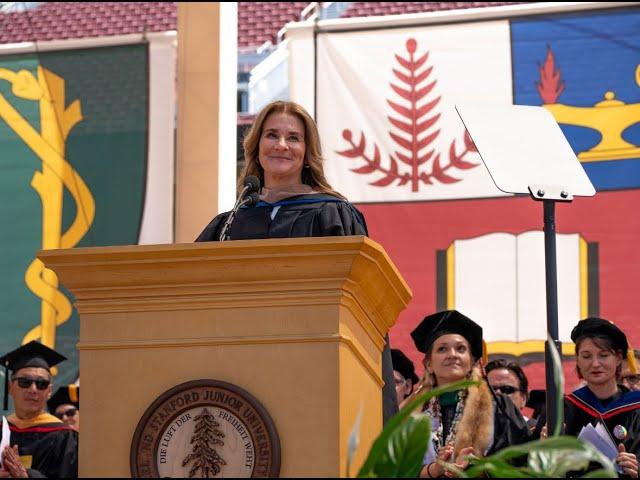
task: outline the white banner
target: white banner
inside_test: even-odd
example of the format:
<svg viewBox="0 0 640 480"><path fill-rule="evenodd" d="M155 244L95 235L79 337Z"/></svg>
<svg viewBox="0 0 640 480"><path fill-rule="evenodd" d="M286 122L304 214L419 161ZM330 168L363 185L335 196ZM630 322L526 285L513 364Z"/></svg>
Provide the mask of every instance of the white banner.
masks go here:
<svg viewBox="0 0 640 480"><path fill-rule="evenodd" d="M326 161L325 170L332 186L355 202L378 202L490 197L505 195L495 187L474 146L466 137L464 128L453 105L479 103L512 104L512 93L509 24L506 20L467 24L323 34L318 35L317 116Z"/></svg>

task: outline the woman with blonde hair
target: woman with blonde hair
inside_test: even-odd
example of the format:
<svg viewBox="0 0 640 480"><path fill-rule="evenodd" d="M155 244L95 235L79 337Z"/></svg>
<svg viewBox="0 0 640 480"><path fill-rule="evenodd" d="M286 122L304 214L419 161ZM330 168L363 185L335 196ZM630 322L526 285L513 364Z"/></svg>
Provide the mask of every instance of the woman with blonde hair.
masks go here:
<svg viewBox="0 0 640 480"><path fill-rule="evenodd" d="M297 103L285 101L276 101L264 107L257 116L244 141L245 159L246 164L238 182L240 192L248 177L257 177L261 186L258 205L239 209L229 226L225 228L231 212L220 213L207 225L196 241L219 241L223 235L228 240L359 235L368 235L364 216L342 195L331 188L324 174L321 145L317 126L309 114ZM382 372L385 385L383 391L383 418L385 422L397 412L397 405L391 357L388 342L382 354Z"/></svg>
<svg viewBox="0 0 640 480"><path fill-rule="evenodd" d="M507 396L494 394L483 377L481 362L483 351L482 328L466 316L455 310L449 310L427 316L411 334L417 349L425 354L424 361L425 373L413 395L418 395L436 387L442 387L466 379L477 380L478 385L434 397L423 406L423 411L431 418L432 436L423 463L421 477L435 478L450 474L440 463L453 463L459 470L468 467L468 456L484 456L511 445L523 443L530 439L529 429L520 413Z"/></svg>

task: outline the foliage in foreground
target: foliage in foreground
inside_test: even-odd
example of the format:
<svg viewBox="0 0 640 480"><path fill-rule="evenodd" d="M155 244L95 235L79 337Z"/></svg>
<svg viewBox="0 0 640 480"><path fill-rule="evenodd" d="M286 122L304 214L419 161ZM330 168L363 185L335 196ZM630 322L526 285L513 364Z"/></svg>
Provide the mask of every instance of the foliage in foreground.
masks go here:
<svg viewBox="0 0 640 480"><path fill-rule="evenodd" d="M475 478L483 476L502 478L552 478L563 477L569 472L583 471L595 463L601 467L597 470L588 472L583 478L617 477L613 463L593 446L582 442L574 437L560 436L560 429L556 428L551 437L504 449L490 456L472 460L469 468L464 471L459 471L449 464L443 464L461 478ZM388 422L382 432L374 442L368 455L358 474L358 478L391 478L418 477L422 468L422 464L431 436L430 420L427 415L414 413L418 408L434 396L474 385L474 381L467 380L424 393L405 406L393 419ZM552 347L553 366L556 374L557 400L558 409L557 413L558 425L563 425L563 408L562 395L564 382L560 356ZM358 426L356 426L349 443L347 474L357 444ZM518 466L512 465L516 459Z"/></svg>

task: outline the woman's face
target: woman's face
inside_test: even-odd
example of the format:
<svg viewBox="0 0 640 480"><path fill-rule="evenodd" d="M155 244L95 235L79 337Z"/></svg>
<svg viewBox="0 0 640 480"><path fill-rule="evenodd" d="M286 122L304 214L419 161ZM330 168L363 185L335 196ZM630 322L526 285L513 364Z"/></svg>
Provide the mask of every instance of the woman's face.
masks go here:
<svg viewBox="0 0 640 480"><path fill-rule="evenodd" d="M74 405L68 404L64 404L58 406L55 410L55 416L62 420L65 425L70 426L74 430L79 431L79 411Z"/></svg>
<svg viewBox="0 0 640 480"><path fill-rule="evenodd" d="M407 379L399 372L395 370L393 371L397 401L399 406L412 392L413 387L411 379Z"/></svg>
<svg viewBox="0 0 640 480"><path fill-rule="evenodd" d="M585 338L580 344L577 359L577 366L583 378L588 384L599 385L603 385L616 380L616 368L622 363L621 353L614 353L609 350L603 349L596 345L590 338Z"/></svg>
<svg viewBox="0 0 640 480"><path fill-rule="evenodd" d="M471 370L473 361L468 341L462 336L458 334L446 334L437 338L434 342L430 356L425 360L425 368L435 375L438 385L441 386L464 379Z"/></svg>
<svg viewBox="0 0 640 480"><path fill-rule="evenodd" d="M259 145L259 161L264 171L264 186L269 188L302 183L302 173L306 148L305 139L305 130L303 122L296 115L281 112L270 114L264 122Z"/></svg>

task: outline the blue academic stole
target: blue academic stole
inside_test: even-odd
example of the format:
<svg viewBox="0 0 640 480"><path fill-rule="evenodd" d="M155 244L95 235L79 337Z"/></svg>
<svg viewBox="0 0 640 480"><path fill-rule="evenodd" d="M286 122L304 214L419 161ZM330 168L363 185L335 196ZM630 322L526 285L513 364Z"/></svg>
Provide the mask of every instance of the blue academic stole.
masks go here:
<svg viewBox="0 0 640 480"><path fill-rule="evenodd" d="M619 414L640 408L640 391L635 391L625 392L616 400L604 406L588 387L585 386L577 390L566 396L566 399L575 406L586 413L595 418L599 418L606 420Z"/></svg>

